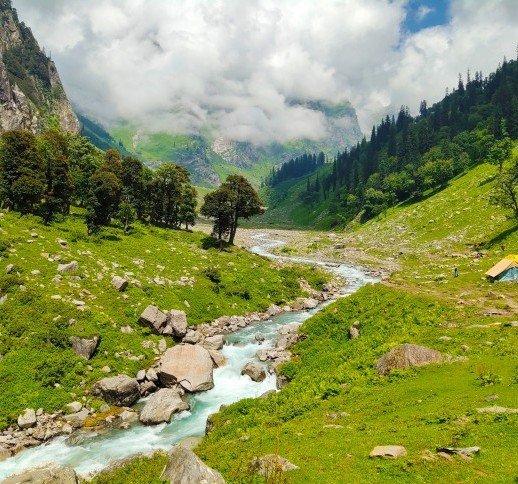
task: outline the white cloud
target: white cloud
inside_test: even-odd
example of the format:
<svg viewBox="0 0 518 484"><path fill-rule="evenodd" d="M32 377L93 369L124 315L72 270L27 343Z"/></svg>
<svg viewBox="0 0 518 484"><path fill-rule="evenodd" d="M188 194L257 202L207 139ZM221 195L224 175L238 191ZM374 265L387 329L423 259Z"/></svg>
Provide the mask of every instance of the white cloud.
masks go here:
<svg viewBox="0 0 518 484"><path fill-rule="evenodd" d="M293 99L335 101L349 99L357 110L364 131L383 114L407 103L414 111L422 98L435 102L443 95L445 86L454 84L458 73L466 69L491 71L504 55L513 56L517 39L518 3L514 0L452 0L450 24L423 30L405 38L403 23L406 13L406 0L246 0L42 0L12 0L21 18L31 26L37 38L55 60L70 98L86 113L106 122L120 118L129 119L147 128L194 134L201 128L213 130L214 134L259 143L305 137L317 139L325 134L325 123L321 115L300 105L293 105Z"/></svg>
<svg viewBox="0 0 518 484"><path fill-rule="evenodd" d="M425 19L424 18L432 12L435 10L426 5L421 5L418 9L416 13L416 17L421 21Z"/></svg>

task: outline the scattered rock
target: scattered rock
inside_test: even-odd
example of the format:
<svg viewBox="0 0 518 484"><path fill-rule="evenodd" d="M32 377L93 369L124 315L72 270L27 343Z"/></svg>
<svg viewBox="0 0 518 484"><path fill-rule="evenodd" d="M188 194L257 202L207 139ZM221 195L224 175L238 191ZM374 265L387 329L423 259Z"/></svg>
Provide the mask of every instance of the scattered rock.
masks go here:
<svg viewBox="0 0 518 484"><path fill-rule="evenodd" d="M212 350L208 349L209 353L216 367L221 367L226 365L227 361L225 357L220 351Z"/></svg>
<svg viewBox="0 0 518 484"><path fill-rule="evenodd" d="M5 269L5 273L8 274L10 274L14 269L14 265L12 264L8 264Z"/></svg>
<svg viewBox="0 0 518 484"><path fill-rule="evenodd" d="M0 446L0 462L7 459L11 457L12 455L11 451L7 448L1 445Z"/></svg>
<svg viewBox="0 0 518 484"><path fill-rule="evenodd" d="M194 330L188 330L182 341L185 343L194 345L200 342L201 338L201 336L199 332Z"/></svg>
<svg viewBox="0 0 518 484"><path fill-rule="evenodd" d="M142 382L139 386L141 396L146 396L157 391L158 387L156 386L155 382L149 381L144 381L146 382Z"/></svg>
<svg viewBox="0 0 518 484"><path fill-rule="evenodd" d="M269 454L253 460L250 465L251 470L257 474L268 479L274 478L280 474L289 471L298 469L299 467L293 464L284 457L274 454Z"/></svg>
<svg viewBox="0 0 518 484"><path fill-rule="evenodd" d="M387 446L377 446L373 449L369 455L370 458L395 459L399 457L405 456L407 453L405 447L398 445L389 445Z"/></svg>
<svg viewBox="0 0 518 484"><path fill-rule="evenodd" d="M91 338L83 338L76 336L70 337L70 342L72 346L73 351L79 356L87 360L91 359L96 350L100 339L97 335Z"/></svg>
<svg viewBox="0 0 518 484"><path fill-rule="evenodd" d="M78 412L67 415L64 417L65 419L72 427L77 428L82 427L85 421L89 416L89 411L85 408L84 408L79 411Z"/></svg>
<svg viewBox="0 0 518 484"><path fill-rule="evenodd" d="M76 413L80 411L83 407L83 405L79 402L77 400L66 405L66 408L72 412L72 413Z"/></svg>
<svg viewBox="0 0 518 484"><path fill-rule="evenodd" d="M360 334L359 328L353 326L351 327L350 327L348 331L348 335L349 339L355 339L359 338Z"/></svg>
<svg viewBox="0 0 518 484"><path fill-rule="evenodd" d="M213 361L208 351L204 348L198 345L181 344L168 349L160 359L159 376L159 380L164 386L169 387L179 384L186 390L190 392L204 391L213 388L214 384L213 379Z"/></svg>
<svg viewBox="0 0 518 484"><path fill-rule="evenodd" d="M161 476L161 480L166 480L172 484L224 484L225 482L221 474L205 465L196 455L192 450L180 445L175 445L170 452L167 464Z"/></svg>
<svg viewBox="0 0 518 484"><path fill-rule="evenodd" d="M266 371L262 366L257 363L250 362L245 365L241 371L241 375L248 375L253 381L258 382L263 381L266 377Z"/></svg>
<svg viewBox="0 0 518 484"><path fill-rule="evenodd" d="M20 415L17 420L18 425L20 429L27 429L32 427L36 425L37 420L36 418L36 414L34 409L26 409L23 414Z"/></svg>
<svg viewBox="0 0 518 484"><path fill-rule="evenodd" d="M44 464L21 472L11 476L2 481L2 484L55 484L78 484L78 479L76 473L71 467L62 467L56 464L52 463L50 464Z"/></svg>
<svg viewBox="0 0 518 484"><path fill-rule="evenodd" d="M144 370L139 370L137 373L136 377L137 381L141 382L145 380L146 378L146 371Z"/></svg>
<svg viewBox="0 0 518 484"><path fill-rule="evenodd" d="M187 402L183 401L177 389L167 388L163 388L152 395L146 403L139 417L140 422L146 425L154 425L165 422L170 422L172 415L178 412L189 409L189 405Z"/></svg>
<svg viewBox="0 0 518 484"><path fill-rule="evenodd" d="M168 325L171 327L173 336L179 339L183 338L187 332L187 321L186 312L179 310L170 310L168 314Z"/></svg>
<svg viewBox="0 0 518 484"><path fill-rule="evenodd" d="M254 335L255 342L261 343L265 341L265 336L261 333L259 332Z"/></svg>
<svg viewBox="0 0 518 484"><path fill-rule="evenodd" d="M72 273L76 271L77 271L79 266L77 261L72 261L72 262L65 264L59 264L58 267L57 271L61 273Z"/></svg>
<svg viewBox="0 0 518 484"><path fill-rule="evenodd" d="M476 446L472 447L461 448L449 447L441 447L437 448L438 455L442 453L443 454L451 455L453 454L458 455L464 458L470 459L476 454L480 452L480 448Z"/></svg>
<svg viewBox="0 0 518 484"><path fill-rule="evenodd" d="M270 318L278 314L282 311L280 307L274 304L271 304L268 308L265 314L266 314L267 318Z"/></svg>
<svg viewBox="0 0 518 484"><path fill-rule="evenodd" d="M216 335L205 338L202 344L203 347L208 350L218 350L222 349L224 344L224 340L223 335Z"/></svg>
<svg viewBox="0 0 518 484"><path fill-rule="evenodd" d="M510 408L499 406L491 406L487 407L477 408L477 412L482 413L511 413L513 414L518 413L518 408Z"/></svg>
<svg viewBox="0 0 518 484"><path fill-rule="evenodd" d="M417 345L406 343L393 348L386 354L378 360L376 368L378 373L382 375L388 375L392 370L401 369L406 369L412 366L422 366L442 361L442 356L440 352L432 349Z"/></svg>
<svg viewBox="0 0 518 484"><path fill-rule="evenodd" d="M161 334L163 330L167 324L167 315L164 313L157 307L153 305L148 305L145 309L141 314L139 318L139 323L149 326L158 334Z"/></svg>
<svg viewBox="0 0 518 484"><path fill-rule="evenodd" d="M295 302L291 305L294 310L312 309L318 306L319 302L318 300L311 298L297 298Z"/></svg>
<svg viewBox="0 0 518 484"><path fill-rule="evenodd" d="M140 393L137 380L126 375L122 374L114 377L105 378L99 381L93 388L93 393L99 396L108 403L120 406L130 406L138 400Z"/></svg>
<svg viewBox="0 0 518 484"><path fill-rule="evenodd" d="M128 281L122 277L118 276L114 276L111 281L112 286L118 291L121 292L125 291L128 285Z"/></svg>
<svg viewBox="0 0 518 484"><path fill-rule="evenodd" d="M157 382L158 380L158 376L154 368L149 368L146 372L145 376L148 381Z"/></svg>

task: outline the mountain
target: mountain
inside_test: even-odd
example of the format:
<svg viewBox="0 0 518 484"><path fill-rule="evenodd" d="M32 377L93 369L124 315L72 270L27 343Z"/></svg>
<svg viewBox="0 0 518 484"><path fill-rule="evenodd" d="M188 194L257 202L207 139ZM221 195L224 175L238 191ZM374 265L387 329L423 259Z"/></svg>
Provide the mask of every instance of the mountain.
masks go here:
<svg viewBox="0 0 518 484"><path fill-rule="evenodd" d="M362 137L355 111L352 105L347 102L332 104L321 101L306 102L291 100L290 105L302 105L307 108L320 112L324 115L327 137L317 141L305 139L294 140L283 143L270 143L262 145L238 141L222 137L215 137L205 132L192 136L162 132L149 132L130 121L121 121L109 127L103 127L80 114L84 134L98 147L104 149L108 146L121 147L137 155L145 161L148 166L155 167L168 161L180 164L188 169L195 184L202 186L215 186L229 174L241 173L257 186L268 174L271 168L300 155L306 152L323 152L330 157L335 156L337 152L353 145ZM91 125L97 125L96 129L91 129Z"/></svg>
<svg viewBox="0 0 518 484"><path fill-rule="evenodd" d="M418 200L444 188L452 179L487 159L498 165L508 156L512 140L518 140L518 60L504 61L498 69L485 78L478 72L464 84L460 80L456 89L431 107L422 102L419 116L411 117L407 108L402 108L396 118L385 117L372 131L370 138L338 154L332 163L328 163L309 177L283 178L281 183L271 183L263 191L263 197L270 209L258 222L310 226L324 228L343 226L354 219L364 221L383 213L386 209L399 203Z"/></svg>
<svg viewBox="0 0 518 484"><path fill-rule="evenodd" d="M16 10L12 8L10 0L0 0L0 132L12 129L29 129L35 132L41 132L54 118L64 130L73 133L78 133L80 129L78 120L67 98L54 62L41 50L29 27L19 21Z"/></svg>

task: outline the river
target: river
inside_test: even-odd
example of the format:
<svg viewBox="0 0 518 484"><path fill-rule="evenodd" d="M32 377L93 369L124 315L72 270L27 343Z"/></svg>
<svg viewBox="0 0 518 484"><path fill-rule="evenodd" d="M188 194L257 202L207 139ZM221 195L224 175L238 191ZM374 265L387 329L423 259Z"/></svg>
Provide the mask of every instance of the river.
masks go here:
<svg viewBox="0 0 518 484"><path fill-rule="evenodd" d="M185 438L204 435L207 418L210 414L217 412L222 404L230 404L245 398L253 398L276 388L275 375L268 375L266 379L259 383L254 382L248 377L240 374L242 368L248 361L257 361L255 355L258 350L274 347L279 329L286 324L296 322L301 323L326 306L328 301L311 310L285 313L274 317L270 320L253 325L226 336L226 341L222 352L229 362L225 366L214 370L214 388L206 392L194 394L189 397L191 408L175 416L171 423L154 426L146 426L136 423L126 430L113 429L98 434L85 432L81 441L72 445L67 443L67 437L58 437L49 442L22 452L0 463L0 479L27 468L49 462L53 462L73 467L79 475L86 475L106 467L111 462L138 453L170 448L173 444ZM284 241L268 238L268 234L258 234L253 237L258 240L258 245L250 248L251 252L266 257L304 264L316 264L345 279L346 283L343 289L343 295L351 294L365 284L378 281L359 268L344 264L328 263L307 258L282 256L273 254L272 249L283 245ZM259 331L266 339L261 345L255 341L255 335Z"/></svg>

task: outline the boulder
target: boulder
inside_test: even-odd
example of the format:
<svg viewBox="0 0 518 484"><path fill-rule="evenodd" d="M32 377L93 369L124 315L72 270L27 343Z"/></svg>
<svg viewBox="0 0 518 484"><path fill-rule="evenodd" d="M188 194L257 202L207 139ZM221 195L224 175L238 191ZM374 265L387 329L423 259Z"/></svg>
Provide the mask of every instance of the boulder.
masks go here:
<svg viewBox="0 0 518 484"><path fill-rule="evenodd" d="M196 455L192 450L180 445L175 445L170 452L166 466L160 478L172 484L224 484L225 482L221 474L205 465Z"/></svg>
<svg viewBox="0 0 518 484"><path fill-rule="evenodd" d="M78 479L76 473L71 467L62 467L56 464L52 463L50 464L43 464L37 467L31 468L9 477L2 481L2 484L31 484L78 484Z"/></svg>
<svg viewBox="0 0 518 484"><path fill-rule="evenodd" d="M186 312L179 310L170 310L168 314L168 324L172 330L172 335L176 338L180 339L184 337L187 332L187 321Z"/></svg>
<svg viewBox="0 0 518 484"><path fill-rule="evenodd" d="M32 427L36 425L36 413L34 409L26 409L23 414L20 415L17 420L18 425L20 429L27 429Z"/></svg>
<svg viewBox="0 0 518 484"><path fill-rule="evenodd" d="M270 318L282 312L282 309L278 306L274 304L271 304L268 308L265 314L266 314L267 317Z"/></svg>
<svg viewBox="0 0 518 484"><path fill-rule="evenodd" d="M313 309L313 308L317 307L319 303L318 300L311 298L297 298L295 302L292 304L292 308L295 310Z"/></svg>
<svg viewBox="0 0 518 484"><path fill-rule="evenodd" d="M181 344L168 349L160 359L159 375L159 379L162 384L167 387L171 387L179 384L186 390L190 392L204 391L213 388L214 384L213 379L213 361L208 351L204 348L198 345Z"/></svg>
<svg viewBox="0 0 518 484"><path fill-rule="evenodd" d="M83 407L83 405L79 402L77 400L66 405L66 408L72 412L70 413L75 413L80 411Z"/></svg>
<svg viewBox="0 0 518 484"><path fill-rule="evenodd" d="M85 421L89 416L89 411L85 408L83 408L83 409L75 413L69 414L64 417L67 422L74 428L77 428L82 427Z"/></svg>
<svg viewBox="0 0 518 484"><path fill-rule="evenodd" d="M259 332L254 335L254 340L259 343L261 343L265 341L265 336L261 333Z"/></svg>
<svg viewBox="0 0 518 484"><path fill-rule="evenodd" d="M222 349L224 344L224 340L223 335L216 335L205 338L202 344L203 347L208 350L218 350Z"/></svg>
<svg viewBox="0 0 518 484"><path fill-rule="evenodd" d="M8 274L10 274L13 270L14 269L14 265L12 264L8 264L5 269L5 273Z"/></svg>
<svg viewBox="0 0 518 484"><path fill-rule="evenodd" d="M258 382L263 381L266 377L266 371L262 366L257 363L250 362L245 365L241 371L241 375L248 375L253 381Z"/></svg>
<svg viewBox="0 0 518 484"><path fill-rule="evenodd" d="M146 372L146 378L148 381L157 382L158 380L158 376L155 369L153 368L149 368Z"/></svg>
<svg viewBox="0 0 518 484"><path fill-rule="evenodd" d="M61 273L72 273L78 270L78 262L76 261L72 261L72 262L64 264L59 264L58 267L57 271Z"/></svg>
<svg viewBox="0 0 518 484"><path fill-rule="evenodd" d="M141 314L139 318L139 323L146 325L152 328L157 334L161 334L164 328L166 327L168 318L166 314L162 312L159 308L153 305L148 305L145 309Z"/></svg>
<svg viewBox="0 0 518 484"><path fill-rule="evenodd" d="M348 331L348 335L349 339L355 339L359 338L360 334L359 328L357 327L351 326Z"/></svg>
<svg viewBox="0 0 518 484"><path fill-rule="evenodd" d="M91 359L98 345L99 341L99 337L95 336L91 338L83 338L76 336L70 337L70 342L72 346L73 351L79 356L87 360Z"/></svg>
<svg viewBox="0 0 518 484"><path fill-rule="evenodd" d="M226 365L227 361L226 357L219 351L208 349L209 353L216 367L221 367Z"/></svg>
<svg viewBox="0 0 518 484"><path fill-rule="evenodd" d="M393 370L402 369L406 369L412 366L422 366L441 361L442 357L441 353L435 350L425 347L406 343L393 348L386 354L378 360L376 368L378 373L381 375L387 375Z"/></svg>
<svg viewBox="0 0 518 484"><path fill-rule="evenodd" d="M12 455L11 451L6 447L2 445L0 445L0 462L1 462L11 457Z"/></svg>
<svg viewBox="0 0 518 484"><path fill-rule="evenodd" d="M122 277L118 276L114 276L111 281L111 285L118 291L121 292L125 291L128 285L128 281Z"/></svg>
<svg viewBox="0 0 518 484"><path fill-rule="evenodd" d="M157 388L158 389L155 383L156 382L148 381L144 381L146 382L142 382L139 386L141 396L146 396L152 393L156 392Z"/></svg>
<svg viewBox="0 0 518 484"><path fill-rule="evenodd" d="M146 403L139 417L140 422L146 425L154 425L170 421L173 414L190 408L188 403L183 401L177 389L167 388L162 388L151 396Z"/></svg>
<svg viewBox="0 0 518 484"><path fill-rule="evenodd" d="M188 330L186 334L183 338L182 340L184 343L193 344L193 345L199 343L201 339L201 336L199 332L194 330Z"/></svg>
<svg viewBox="0 0 518 484"><path fill-rule="evenodd" d="M267 454L267 455L254 459L250 465L251 470L257 474L268 479L274 478L280 474L289 471L298 469L298 467L283 457L275 454Z"/></svg>
<svg viewBox="0 0 518 484"><path fill-rule="evenodd" d="M108 377L101 380L94 386L93 391L94 394L99 396L108 403L119 406L130 406L136 402L140 395L139 386L136 378L131 378L126 375L122 374L114 377Z"/></svg>
<svg viewBox="0 0 518 484"><path fill-rule="evenodd" d="M405 447L398 445L388 445L386 446L377 446L373 449L369 455L370 458L395 459L399 457L405 456L407 453Z"/></svg>

